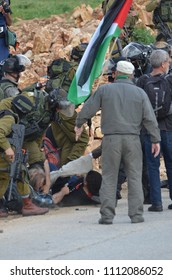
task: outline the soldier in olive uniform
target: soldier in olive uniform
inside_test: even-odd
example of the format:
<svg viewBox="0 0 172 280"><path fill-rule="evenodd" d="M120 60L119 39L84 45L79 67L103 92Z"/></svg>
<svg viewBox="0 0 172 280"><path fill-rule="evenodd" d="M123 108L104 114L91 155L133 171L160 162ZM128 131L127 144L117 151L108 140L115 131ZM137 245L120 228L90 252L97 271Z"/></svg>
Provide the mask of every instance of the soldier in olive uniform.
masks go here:
<svg viewBox="0 0 172 280"><path fill-rule="evenodd" d="M56 89L51 92L50 97L52 101L52 105L51 106L52 110L56 110L55 117L51 124L51 126L47 129L46 136L54 143L56 147L61 149L60 158L61 156L61 166L69 162L78 158L83 155L85 151L88 144L89 138L87 131L84 129L78 142L75 138L75 134L74 130L77 113L76 113L74 105L70 103L67 99L67 92L60 90Z"/></svg>
<svg viewBox="0 0 172 280"><path fill-rule="evenodd" d="M53 89L57 88L61 88L68 92L69 89L72 81L74 77L80 61L85 51L88 44L89 43L80 43L80 44L72 48L69 61L63 58L59 58L52 61L52 62L47 68L47 73L48 79L45 86L45 91L48 93L52 91Z"/></svg>
<svg viewBox="0 0 172 280"><path fill-rule="evenodd" d="M157 28L158 34L156 40L159 41L167 41L172 35L172 1L170 0L151 0L146 6L146 11L149 12L153 12L153 22L155 25L156 30Z"/></svg>
<svg viewBox="0 0 172 280"><path fill-rule="evenodd" d="M0 106L0 165L0 170L1 168L0 175L0 217L8 217L8 212L4 205L3 197L8 187L10 180L8 169L10 168L10 164L15 160L15 153L12 146L9 141L8 138L12 132L12 125L19 121L23 116L30 112L32 108L32 104L29 99L23 96L19 95L18 96L5 99L1 101ZM29 197L30 193L30 189L28 184L24 181L17 180L17 189L22 198L23 203L22 212L23 216L37 215L44 214L49 211L47 208L40 208L33 204ZM3 172L5 168L6 172Z"/></svg>
<svg viewBox="0 0 172 280"><path fill-rule="evenodd" d="M3 98L13 97L17 95L21 92L19 88L18 87L18 80L19 82L21 72L25 71L25 66L30 65L31 63L29 59L24 55L19 54L17 55L16 55L6 59L2 67L3 76L1 81L0 79L0 100L5 99Z"/></svg>
<svg viewBox="0 0 172 280"><path fill-rule="evenodd" d="M138 18L138 13L135 11L134 11L133 7L130 7L130 9L128 15L124 24L123 29L120 35L121 42L123 47L127 44L129 43L133 30L137 21L139 17ZM114 0L106 0L102 2L102 6L103 14L105 15L111 6L113 4ZM119 47L118 45L114 44L114 40L113 38L110 44L110 53L111 53L113 47L113 50L117 50Z"/></svg>
<svg viewBox="0 0 172 280"><path fill-rule="evenodd" d="M32 111L24 118L23 117L22 122L26 127L26 134L24 143L23 147L29 151L29 165L31 166L37 163L42 166L45 159L45 153L41 149L43 136L48 128L48 136L49 138L49 133L53 134L53 138L55 138L56 146L61 149L61 163L62 165L66 163L71 160L78 158L83 155L88 143L89 138L87 133L85 129L79 142L75 141L74 127L75 125L76 114L74 105L70 103L67 99L67 92L59 88L54 90L48 94L42 91L40 92L41 96L39 103L43 102L42 105L36 109L35 103L38 97L36 99L33 92L26 92L21 94L26 96L30 99L34 106ZM37 120L36 116L40 114L38 113L41 107L43 111L38 118ZM52 125L49 127L50 123Z"/></svg>
<svg viewBox="0 0 172 280"><path fill-rule="evenodd" d="M3 76L1 81L0 82L0 91L1 89L0 100L1 100L4 98L6 98L18 95L20 92L19 88L18 87L18 83L19 77L21 72L24 71L24 66L19 64L19 62L16 55L16 57L10 58L7 59L4 64L2 68L3 70ZM14 64L16 63L17 67L14 68Z"/></svg>
<svg viewBox="0 0 172 280"><path fill-rule="evenodd" d="M28 150L29 154L28 162L30 166L38 162L42 167L44 164L45 156L44 152L41 151L42 137L52 120L57 119L55 115L56 110L55 103L58 111L58 97L52 107L50 93L40 90L34 86L27 89L25 89L26 91L22 92L22 95L29 98L33 105L33 110L22 119L22 123L25 125L26 129L25 139L23 147ZM7 59L3 67L5 73L11 76L16 78L16 84L11 82L10 86L8 81L4 78L3 86L7 86L6 90L3 88L4 94L3 98L7 98L9 96L14 96L20 93L17 87L17 81L19 78L20 72L24 71L25 67L19 59L24 57L18 57L18 55L11 58ZM59 112L58 113L61 119L62 124L65 123L65 134L71 142L70 136L73 132L72 142L74 138L75 140L74 129L76 113L73 112L73 116L67 117ZM88 143L88 136L86 131L84 131L83 136L83 142L81 141L80 146L77 142L77 152L75 149L75 157L72 156L70 160L80 157L84 152ZM73 52L73 56L78 56L81 58L85 49L85 44L80 48ZM74 147L72 148L69 144L70 154L74 151ZM62 136L63 142L62 146L65 147L64 142L65 137ZM67 154L62 162L66 163ZM60 146L61 144L61 140L57 139ZM58 95L58 89L54 92ZM65 150L62 154L62 159L65 152ZM64 133L56 132L60 135ZM54 127L54 123L53 121L52 127ZM59 127L58 123L55 127ZM77 50L80 51L78 55ZM67 97L67 93L65 92L65 93ZM59 129L62 131L62 128Z"/></svg>

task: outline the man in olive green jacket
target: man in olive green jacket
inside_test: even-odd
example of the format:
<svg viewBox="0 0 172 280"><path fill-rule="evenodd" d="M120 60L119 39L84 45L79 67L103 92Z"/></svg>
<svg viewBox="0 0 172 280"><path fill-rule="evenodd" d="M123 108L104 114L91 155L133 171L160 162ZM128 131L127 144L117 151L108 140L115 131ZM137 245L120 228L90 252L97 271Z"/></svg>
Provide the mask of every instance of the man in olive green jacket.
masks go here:
<svg viewBox="0 0 172 280"><path fill-rule="evenodd" d="M159 141L161 140L157 122L155 116L154 112L148 97L144 91L136 86L132 83L134 67L129 61L119 61L117 64L117 74L115 83L105 84L99 87L94 94L93 93L86 102L76 118L76 128L75 126L76 137L78 140L82 132L82 127L88 118L93 117L101 108L101 129L104 136L102 142L102 183L100 191L101 208L100 209L101 218L99 221L100 224L112 224L115 214L116 189L121 160L123 162L127 177L128 185L128 215L130 218L132 223L139 223L144 221L143 214L143 202L142 177L142 150L140 140L140 132L143 125L147 129L151 136L152 148L152 152L156 158L160 151Z"/></svg>

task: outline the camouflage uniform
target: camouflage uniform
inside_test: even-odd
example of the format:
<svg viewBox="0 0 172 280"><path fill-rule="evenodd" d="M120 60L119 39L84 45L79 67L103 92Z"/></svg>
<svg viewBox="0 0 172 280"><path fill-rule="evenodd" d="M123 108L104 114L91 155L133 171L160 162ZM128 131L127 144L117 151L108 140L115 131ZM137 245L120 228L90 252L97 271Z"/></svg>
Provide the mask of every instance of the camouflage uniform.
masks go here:
<svg viewBox="0 0 172 280"><path fill-rule="evenodd" d="M59 112L56 115L55 120L51 124L51 125L48 129L47 133L47 137L50 138L53 136L56 146L61 149L60 158L61 166L62 166L70 161L74 160L78 158L83 155L86 149L89 139L88 134L84 128L82 135L77 142L75 139L75 134L74 130L77 113L75 111L72 117L68 117L63 114ZM88 44L86 43L82 43L72 49L70 61L67 63L71 66L66 75L64 71L60 74L56 73L58 67L57 66L53 68L49 67L48 70L48 76L50 76L50 80L47 83L45 90L48 92L53 91L51 90L59 87L68 92L71 82L74 76L80 61Z"/></svg>
<svg viewBox="0 0 172 280"><path fill-rule="evenodd" d="M73 79L76 72L78 66L78 62L74 61L76 60L68 61L64 59L58 59L54 61L62 61L61 64L61 65L52 65L48 66L48 69L52 68L51 69L51 72L49 69L47 74L48 74L49 78L46 83L45 90L48 94L49 93L54 89L59 87L63 89L67 92L68 92L70 85ZM66 70L63 70L62 66L64 64L64 62L67 68ZM58 71L56 70L57 68L58 70Z"/></svg>
<svg viewBox="0 0 172 280"><path fill-rule="evenodd" d="M14 74L18 74L18 80L19 78L19 74L25 70L22 60L20 60L20 57L15 56L6 60L3 66L3 69L5 74L1 81L0 86L3 91L4 97L2 98L6 98L10 96L15 96L21 93L21 92L19 88L18 87L18 83L10 79L10 75L12 78ZM41 135L42 137L41 133L40 133L36 140L32 141L33 137L29 142L25 140L24 144L24 148L28 150L29 154L29 160L28 158L29 164L30 164L41 161L44 161L45 157L44 158L44 153L40 151L40 144L42 140ZM25 96L35 105L37 99L38 98L34 97L34 92L35 88L31 87L33 92L29 92L23 93L21 94ZM46 128L47 128L50 122L50 118L49 117L47 124ZM30 113L26 115L30 115ZM31 124L32 120L30 120ZM16 79L17 81L17 76Z"/></svg>
<svg viewBox="0 0 172 280"><path fill-rule="evenodd" d="M61 148L61 165L65 164L69 161L76 159L83 155L88 143L89 139L87 132L84 130L81 137L80 137L79 141L75 142L75 134L74 130L76 115L76 111L72 117L67 117L61 113L58 113L57 120L52 122L52 112L50 108L49 109L48 99L45 98L44 103L46 115L45 113L43 120L45 124L45 130L40 133L38 137L34 140L30 139L24 141L23 147L29 151L29 157L28 161L30 165L39 162L43 162L45 159L45 153L41 151L42 139L43 135L51 122L51 126L53 135L58 147ZM34 105L35 99L32 93L28 92L22 94L27 96Z"/></svg>
<svg viewBox="0 0 172 280"><path fill-rule="evenodd" d="M46 116L44 116L44 121L46 118L47 123L45 125L45 129L41 132L40 132L38 137L36 137L36 139L31 138L27 139L24 140L23 148L27 150L28 150L28 162L30 165L35 163L42 162L45 160L45 156L44 152L41 151L42 139L44 133L46 129L50 123L51 122L50 119L52 113L49 109L48 106L48 102L44 101L46 103L44 104L45 108ZM29 99L35 106L35 98L33 92L26 92L21 94L29 98ZM27 120L27 115L26 118Z"/></svg>
<svg viewBox="0 0 172 280"><path fill-rule="evenodd" d="M159 12L160 17L165 24L166 24L170 31L171 34L172 28L172 1L170 0L161 0L159 4L159 1L157 0L151 0L153 1L149 1L149 2L146 6L146 10L147 12L151 12L155 13L156 9L158 9L158 14ZM160 23L156 23L158 24L155 24L155 27L158 31L158 35L162 33L162 32L161 28ZM154 13L153 15L153 22L154 20Z"/></svg>
<svg viewBox="0 0 172 280"><path fill-rule="evenodd" d="M9 168L10 165L3 151L11 147L11 146L7 138L8 135L12 132L11 128L14 123L15 125L15 118L11 115L6 115L1 118L0 119L0 149L1 147L0 156L0 169L2 168L4 169ZM6 191L8 187L10 179L9 177L9 173L7 172L0 172L0 199L2 198ZM17 189L20 195L22 196L26 196L30 193L30 189L28 184L26 182L22 183L23 182L17 182ZM3 110L9 110L14 114L12 110L11 109L11 102L13 98L8 98L3 100L2 100L0 104L0 111Z"/></svg>
<svg viewBox="0 0 172 280"><path fill-rule="evenodd" d="M35 140L25 140L24 143L23 148L28 150L28 154L29 154L28 160L29 164L32 164L36 162L41 162L45 160L45 156L43 152L40 151L42 140L43 133L39 135L39 137ZM5 83L3 83L3 87L7 87L4 91L4 98L6 98L10 96L15 96L19 94L20 92L20 91L17 87L17 83L11 82L11 86L9 80ZM33 95L33 92L26 92L21 94L29 98L30 101L34 104L35 104L35 99ZM49 118L49 122L47 122L47 128L50 123L50 116ZM51 115L51 112L49 112L49 115Z"/></svg>

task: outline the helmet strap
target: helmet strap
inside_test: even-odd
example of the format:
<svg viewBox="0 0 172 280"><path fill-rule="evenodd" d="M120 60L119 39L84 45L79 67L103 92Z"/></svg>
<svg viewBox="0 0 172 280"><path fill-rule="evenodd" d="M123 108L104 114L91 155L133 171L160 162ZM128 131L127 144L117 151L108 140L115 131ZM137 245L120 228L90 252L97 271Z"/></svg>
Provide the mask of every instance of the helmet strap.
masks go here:
<svg viewBox="0 0 172 280"><path fill-rule="evenodd" d="M10 73L10 75L17 83L19 81L20 75L19 73L14 73L16 74Z"/></svg>

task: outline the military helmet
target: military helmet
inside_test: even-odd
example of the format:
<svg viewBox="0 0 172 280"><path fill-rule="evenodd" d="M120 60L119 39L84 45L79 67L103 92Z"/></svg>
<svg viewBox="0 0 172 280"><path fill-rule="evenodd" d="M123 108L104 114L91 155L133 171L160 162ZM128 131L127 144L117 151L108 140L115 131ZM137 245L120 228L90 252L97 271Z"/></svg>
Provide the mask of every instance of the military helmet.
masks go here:
<svg viewBox="0 0 172 280"><path fill-rule="evenodd" d="M128 59L132 60L130 61L137 60L144 60L144 59L149 57L152 51L152 49L149 45L145 45L141 43L132 42L130 43L122 49L122 55Z"/></svg>
<svg viewBox="0 0 172 280"><path fill-rule="evenodd" d="M14 108L14 110L15 108L17 113L19 112L25 114L29 113L32 110L33 106L32 102L25 96L23 95L16 95L18 96L14 97L11 103Z"/></svg>
<svg viewBox="0 0 172 280"><path fill-rule="evenodd" d="M25 70L25 66L20 64L20 62L17 56L12 56L14 57L7 58L4 63L2 68L3 70L3 72L10 73L19 73L24 71Z"/></svg>
<svg viewBox="0 0 172 280"><path fill-rule="evenodd" d="M2 67L2 71L8 73L19 73L24 71L26 66L30 66L31 64L31 63L30 59L25 56L26 55L19 54L18 55L12 56L8 58L4 61L4 63Z"/></svg>
<svg viewBox="0 0 172 280"><path fill-rule="evenodd" d="M154 49L150 46L152 45L145 45L141 43L132 42L125 46L122 51L122 55L128 59L135 67L135 69L141 69L142 73L144 70L144 69L149 63L150 56L153 50Z"/></svg>
<svg viewBox="0 0 172 280"><path fill-rule="evenodd" d="M82 57L88 45L88 43L82 43L77 46L75 46L72 50L71 54L71 58L75 60L81 60Z"/></svg>
<svg viewBox="0 0 172 280"><path fill-rule="evenodd" d="M63 110L67 109L71 103L71 102L67 100L67 92L64 90L60 88L55 88L57 89L54 89L49 93L48 102L51 109L53 109L57 108Z"/></svg>

